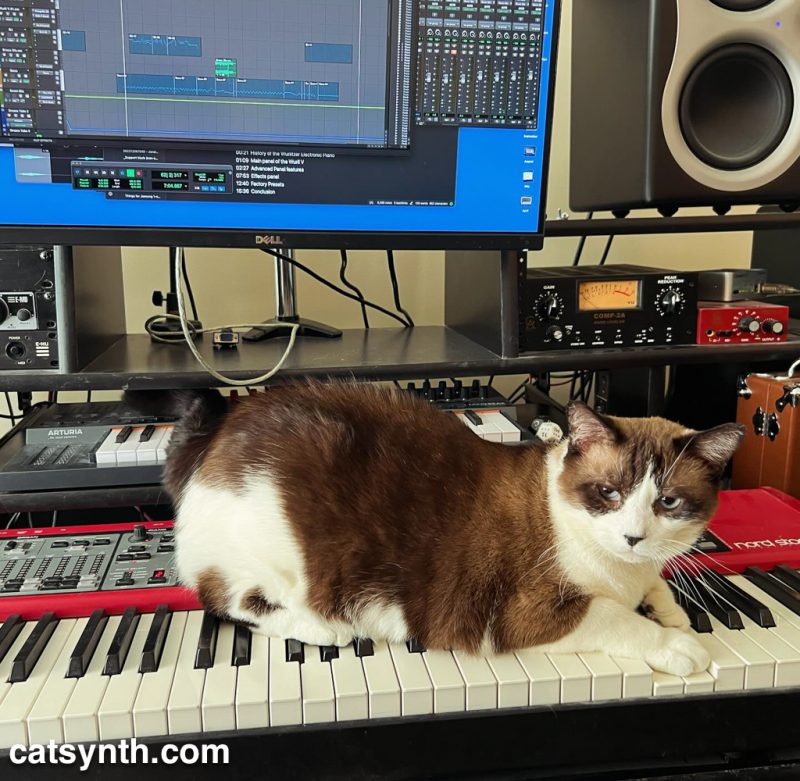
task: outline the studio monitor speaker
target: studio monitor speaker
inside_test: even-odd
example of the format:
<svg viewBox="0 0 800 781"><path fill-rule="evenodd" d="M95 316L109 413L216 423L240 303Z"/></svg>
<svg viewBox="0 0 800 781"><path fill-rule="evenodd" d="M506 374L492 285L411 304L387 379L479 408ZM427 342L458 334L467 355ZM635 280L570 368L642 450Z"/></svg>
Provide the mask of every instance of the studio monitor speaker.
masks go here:
<svg viewBox="0 0 800 781"><path fill-rule="evenodd" d="M724 210L734 204L776 204L791 208L800 204L800 0L573 0L573 46L571 134L571 207L577 210L622 210L654 206L669 214L680 206L707 205Z"/></svg>

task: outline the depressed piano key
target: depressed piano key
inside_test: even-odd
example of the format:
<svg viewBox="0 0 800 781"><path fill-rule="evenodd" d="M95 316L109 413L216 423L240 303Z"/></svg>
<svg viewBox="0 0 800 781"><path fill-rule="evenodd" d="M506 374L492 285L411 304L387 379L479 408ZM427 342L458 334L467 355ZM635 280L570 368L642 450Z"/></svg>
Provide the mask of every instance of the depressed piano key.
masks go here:
<svg viewBox="0 0 800 781"><path fill-rule="evenodd" d="M139 672L143 674L156 672L159 666L172 616L167 605L161 605L156 608L151 626L145 641L140 664Z"/></svg>
<svg viewBox="0 0 800 781"><path fill-rule="evenodd" d="M548 705L560 703L562 678L558 671L545 653L531 649L522 649L514 653L530 681L529 692L529 699L530 705Z"/></svg>
<svg viewBox="0 0 800 781"><path fill-rule="evenodd" d="M373 653L367 656L361 657L361 661L367 685L369 704L369 717L373 719L391 717L399 717L401 713L401 687L394 666L388 643L384 641L373 642Z"/></svg>
<svg viewBox="0 0 800 781"><path fill-rule="evenodd" d="M497 681L497 708L505 708L521 707L529 705L529 679L522 666L513 654L507 653L485 657Z"/></svg>
<svg viewBox="0 0 800 781"><path fill-rule="evenodd" d="M213 666L207 670L203 692L202 707L203 731L208 732L236 729L235 705L237 670L231 663L234 637L234 626L226 621L219 625L216 656Z"/></svg>
<svg viewBox="0 0 800 781"><path fill-rule="evenodd" d="M433 687L421 654L416 652L410 652L406 644L390 643L389 648L400 685L401 691L401 705L402 715L425 715L433 713Z"/></svg>
<svg viewBox="0 0 800 781"><path fill-rule="evenodd" d="M206 612L203 617L197 644L194 667L198 669L210 669L214 663L218 629L218 618L210 613Z"/></svg>
<svg viewBox="0 0 800 781"><path fill-rule="evenodd" d="M407 641L406 645L410 653L424 653L426 649L424 645L418 640L414 638Z"/></svg>
<svg viewBox="0 0 800 781"><path fill-rule="evenodd" d="M710 693L714 691L715 687L715 682L713 677L708 671L702 671L683 677L684 685L684 694L689 695L695 694Z"/></svg>
<svg viewBox="0 0 800 781"><path fill-rule="evenodd" d="M39 619L31 633L13 661L12 667L8 682L17 683L27 680L40 658L59 623L54 612L47 612Z"/></svg>
<svg viewBox="0 0 800 781"><path fill-rule="evenodd" d="M485 658L471 655L458 651L453 651L453 656L458 666L466 686L466 707L468 711L474 710L497 709L497 681L490 667Z"/></svg>
<svg viewBox="0 0 800 781"><path fill-rule="evenodd" d="M589 702L591 698L591 675L576 653L550 653L548 657L558 672L561 678L561 692L560 699L561 703L576 702Z"/></svg>
<svg viewBox="0 0 800 781"><path fill-rule="evenodd" d="M360 658L374 655L374 645L372 640L367 638L355 638L353 644L355 655Z"/></svg>
<svg viewBox="0 0 800 781"><path fill-rule="evenodd" d="M248 664L239 667L237 673L236 695L235 704L236 726L238 730L259 728L269 726L269 638L260 634L251 634Z"/></svg>
<svg viewBox="0 0 800 781"><path fill-rule="evenodd" d="M336 722L335 698L331 666L326 662L322 662L318 647L309 644L306 649L305 662L300 666L303 706L303 723L307 724Z"/></svg>
<svg viewBox="0 0 800 781"><path fill-rule="evenodd" d="M20 615L15 614L8 617L0 628L0 663L9 651L22 630L24 623L21 619Z"/></svg>
<svg viewBox="0 0 800 781"><path fill-rule="evenodd" d="M245 666L251 664L251 649L252 635L249 628L245 626L236 624L235 628L233 650L232 665L236 667Z"/></svg>
<svg viewBox="0 0 800 781"><path fill-rule="evenodd" d="M287 662L295 662L301 664L303 664L305 660L304 646L301 642L293 639L287 639L285 642L285 658Z"/></svg>
<svg viewBox="0 0 800 781"><path fill-rule="evenodd" d="M613 660L607 654L596 652L577 654L592 676L592 701L617 700L622 699L622 672Z"/></svg>
<svg viewBox="0 0 800 781"><path fill-rule="evenodd" d="M690 594L694 600L723 623L727 628L739 630L743 628L742 620L737 610L720 598L717 594L710 590L704 581L696 577L685 576L690 584L685 593Z"/></svg>
<svg viewBox="0 0 800 781"><path fill-rule="evenodd" d="M135 607L129 607L124 612L108 650L103 673L104 675L113 676L120 674L126 662L134 635L141 619Z"/></svg>
<svg viewBox="0 0 800 781"><path fill-rule="evenodd" d="M708 613L691 600L672 583L668 583L677 603L686 613L689 619L691 627L698 633L707 633L712 632L710 618Z"/></svg>
<svg viewBox="0 0 800 781"><path fill-rule="evenodd" d="M302 697L300 677L300 664L296 661L290 661L287 657L286 641L276 638L269 638L269 714L271 726L283 726L297 724L302 724Z"/></svg>
<svg viewBox="0 0 800 781"><path fill-rule="evenodd" d="M451 651L436 650L425 652L422 656L433 687L433 703L434 713L461 712L466 711L466 685Z"/></svg>
<svg viewBox="0 0 800 781"><path fill-rule="evenodd" d="M171 685L167 707L167 717L170 735L202 732L201 700L206 670L194 668L198 641L204 614L200 609L189 613L180 646L177 664Z"/></svg>
<svg viewBox="0 0 800 781"><path fill-rule="evenodd" d="M369 713L369 702L367 685L365 675L360 658L356 656L352 645L341 649L339 655L331 661L331 668L335 695L336 715L336 720L342 722L368 719Z"/></svg>
<svg viewBox="0 0 800 781"><path fill-rule="evenodd" d="M706 581L710 588L735 607L742 613L757 623L761 627L766 628L775 627L775 621L769 609L751 595L739 588L728 578L717 575Z"/></svg>
<svg viewBox="0 0 800 781"><path fill-rule="evenodd" d="M136 698L133 709L134 736L138 738L169 734L168 707L171 686L176 675L178 659L185 629L188 613L178 612L171 615L167 634L157 671L143 676Z"/></svg>
<svg viewBox="0 0 800 781"><path fill-rule="evenodd" d="M622 673L622 699L633 699L652 696L653 688L653 671L647 663L641 660L616 657L611 657Z"/></svg>
<svg viewBox="0 0 800 781"><path fill-rule="evenodd" d="M94 611L88 620L79 638L70 655L66 678L79 678L84 675L96 650L109 618L101 608Z"/></svg>
<svg viewBox="0 0 800 781"><path fill-rule="evenodd" d="M660 671L653 671L653 691L652 693L654 697L665 697L683 695L685 684L682 677Z"/></svg>
<svg viewBox="0 0 800 781"><path fill-rule="evenodd" d="M796 614L800 616L800 599L797 592L783 580L754 566L744 571L744 576L761 590Z"/></svg>

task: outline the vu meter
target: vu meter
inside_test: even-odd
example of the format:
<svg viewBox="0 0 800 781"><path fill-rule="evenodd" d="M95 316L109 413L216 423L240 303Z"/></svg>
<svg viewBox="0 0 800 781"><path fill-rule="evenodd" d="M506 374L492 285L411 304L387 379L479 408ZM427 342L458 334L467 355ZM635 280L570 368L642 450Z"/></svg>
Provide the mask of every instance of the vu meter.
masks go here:
<svg viewBox="0 0 800 781"><path fill-rule="evenodd" d="M599 281L581 282L578 287L579 311L594 311L628 309L634 309L640 307L640 280L613 280L611 281Z"/></svg>

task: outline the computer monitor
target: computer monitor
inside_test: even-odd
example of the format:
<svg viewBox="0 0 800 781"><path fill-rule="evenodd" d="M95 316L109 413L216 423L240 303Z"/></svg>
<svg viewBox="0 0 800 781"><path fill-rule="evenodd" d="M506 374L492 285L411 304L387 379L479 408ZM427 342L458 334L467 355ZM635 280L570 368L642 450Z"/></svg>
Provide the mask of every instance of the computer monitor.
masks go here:
<svg viewBox="0 0 800 781"><path fill-rule="evenodd" d="M37 0L1 0L0 11L0 243L117 244L291 247L536 248L541 247L559 0Z"/></svg>

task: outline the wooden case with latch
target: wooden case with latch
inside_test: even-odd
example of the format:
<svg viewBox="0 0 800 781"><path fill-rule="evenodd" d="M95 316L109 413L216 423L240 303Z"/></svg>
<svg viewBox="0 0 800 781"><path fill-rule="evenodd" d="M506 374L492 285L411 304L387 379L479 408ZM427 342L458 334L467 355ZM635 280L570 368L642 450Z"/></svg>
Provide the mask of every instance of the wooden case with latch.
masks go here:
<svg viewBox="0 0 800 781"><path fill-rule="evenodd" d="M733 460L732 489L745 489L766 486L773 487L796 497L800 497L800 427L800 377L780 376L766 374L749 374L740 381L737 409L737 422L746 426L745 436Z"/></svg>

